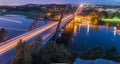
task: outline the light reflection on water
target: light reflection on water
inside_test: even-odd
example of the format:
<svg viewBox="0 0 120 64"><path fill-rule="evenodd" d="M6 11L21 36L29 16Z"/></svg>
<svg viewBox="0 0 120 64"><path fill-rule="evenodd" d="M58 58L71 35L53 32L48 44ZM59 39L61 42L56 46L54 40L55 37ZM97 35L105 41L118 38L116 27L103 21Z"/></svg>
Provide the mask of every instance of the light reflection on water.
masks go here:
<svg viewBox="0 0 120 64"><path fill-rule="evenodd" d="M116 36L117 30L116 26L115 28L114 26L114 30L113 33L114 31L114 36Z"/></svg>
<svg viewBox="0 0 120 64"><path fill-rule="evenodd" d="M12 38L22 34L28 31L29 31L29 29L32 24L34 20L35 19L29 19L24 16L20 15L7 15L5 16L0 16L0 28L6 28L8 32L9 38ZM39 21L35 27L36 28L43 25L47 24L49 22Z"/></svg>
<svg viewBox="0 0 120 64"><path fill-rule="evenodd" d="M65 40L65 42L63 41L68 48L72 50L84 51L85 50L89 48L93 48L99 45L103 47L104 49L114 46L116 46L120 52L120 28L119 28L115 26L108 26L110 27L106 26L108 27L101 25L96 25L86 24L82 24L74 22L72 22L68 24L65 29L63 33L65 34L60 37L64 39L62 40L67 39L68 39L67 43ZM68 33L70 33L69 35L68 37ZM64 38L65 37L67 38Z"/></svg>

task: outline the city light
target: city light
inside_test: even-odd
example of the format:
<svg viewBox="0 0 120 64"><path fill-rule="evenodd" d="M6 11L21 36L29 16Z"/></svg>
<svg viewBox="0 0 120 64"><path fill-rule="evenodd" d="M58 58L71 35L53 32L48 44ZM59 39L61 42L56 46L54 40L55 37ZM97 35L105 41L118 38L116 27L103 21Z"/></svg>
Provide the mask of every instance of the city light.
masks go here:
<svg viewBox="0 0 120 64"><path fill-rule="evenodd" d="M120 11L120 1L116 0L63 0L12 0L1 0L0 3L0 64L24 64L22 63L29 64L50 64L54 63L59 64L59 63L66 64L83 64L88 63L88 64L92 63L109 64L120 64Z"/></svg>
<svg viewBox="0 0 120 64"><path fill-rule="evenodd" d="M80 3L80 7L83 7L85 5L81 4Z"/></svg>

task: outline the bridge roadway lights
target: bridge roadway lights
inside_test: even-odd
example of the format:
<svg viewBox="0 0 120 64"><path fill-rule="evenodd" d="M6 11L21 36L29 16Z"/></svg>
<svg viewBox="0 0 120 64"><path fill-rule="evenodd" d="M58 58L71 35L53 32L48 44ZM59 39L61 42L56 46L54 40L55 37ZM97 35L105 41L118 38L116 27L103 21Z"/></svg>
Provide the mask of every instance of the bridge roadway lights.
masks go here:
<svg viewBox="0 0 120 64"><path fill-rule="evenodd" d="M7 48L5 48L5 46L3 46L3 48L0 48L1 49L5 48L6 50L5 52L9 50L9 51L13 52L13 51L11 51L10 49L15 47L14 46L16 46L16 41L18 41L19 39L23 39L24 38L24 40L28 40L31 39L33 36L38 35L38 32L40 34L40 32L43 33L43 32L41 32L41 30L44 31L43 29L41 29L41 28L44 28L45 29L45 31L47 30L46 26L41 26L41 28L38 29L41 29L40 31L38 30L36 31L35 29L33 32L30 32L30 33L26 33L20 36L19 36L9 41L9 43L8 42L6 46ZM8 61L10 59L11 53L9 53L10 55L6 55L2 57L5 57L3 60L5 62L5 61ZM66 21L67 22L66 20L68 20L68 19L72 19L71 14L70 17L69 16L62 21ZM0 54L3 54L4 52L3 52L5 50L1 51L1 53ZM8 56L9 58L7 58L6 56ZM53 25L52 26L50 25L49 28L51 26L52 27ZM57 25L56 23L55 25ZM67 24L67 23L64 23ZM48 26L49 24L47 25ZM54 34L52 35L53 36ZM18 39L18 40L15 39ZM25 36L23 37L23 36ZM28 36L26 37L26 36ZM13 41L13 40L15 40ZM13 44L13 43L15 43ZM10 45L8 46L8 45ZM8 48L10 48L8 49ZM52 37L51 38L52 38ZM12 42L11 41L12 41ZM4 63L3 64L4 64Z"/></svg>

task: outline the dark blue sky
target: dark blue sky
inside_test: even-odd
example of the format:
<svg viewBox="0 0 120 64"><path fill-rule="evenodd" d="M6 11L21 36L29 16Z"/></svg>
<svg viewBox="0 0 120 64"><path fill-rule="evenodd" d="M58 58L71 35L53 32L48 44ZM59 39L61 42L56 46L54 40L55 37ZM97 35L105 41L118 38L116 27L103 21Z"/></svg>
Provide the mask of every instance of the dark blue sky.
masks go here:
<svg viewBox="0 0 120 64"><path fill-rule="evenodd" d="M0 5L17 5L28 4L32 4L32 3L36 4L34 3L39 4L44 4L57 3L74 3L78 4L82 3L95 4L118 4L116 5L120 4L120 0L0 0Z"/></svg>

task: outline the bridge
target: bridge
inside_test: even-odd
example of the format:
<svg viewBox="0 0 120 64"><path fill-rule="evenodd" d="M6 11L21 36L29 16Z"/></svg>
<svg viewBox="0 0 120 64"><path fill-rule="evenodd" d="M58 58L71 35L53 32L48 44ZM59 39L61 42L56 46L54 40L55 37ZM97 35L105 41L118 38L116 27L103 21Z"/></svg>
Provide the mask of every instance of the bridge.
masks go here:
<svg viewBox="0 0 120 64"><path fill-rule="evenodd" d="M84 5L79 5L76 11L72 14L66 15L64 18L63 15L65 14L65 10L70 6L66 5L68 6L65 6L64 11L62 11L60 19L56 21L50 23L43 26L39 27L35 29L34 28L35 24L39 21L37 20L40 20L40 17L41 13L39 13L37 17L33 23L30 28L30 31L25 33L21 35L6 41L1 43L0 46L0 64L6 64L12 60L9 59L12 59L14 55L15 51L14 50L15 47L19 41L20 40L28 41L29 40L40 34L45 33L43 32L48 31L44 34L43 34L42 38L44 42L46 42L55 35L57 30L59 30L69 23L74 17L75 16L79 14L80 13L81 13L83 6ZM58 21L60 22L57 22Z"/></svg>

